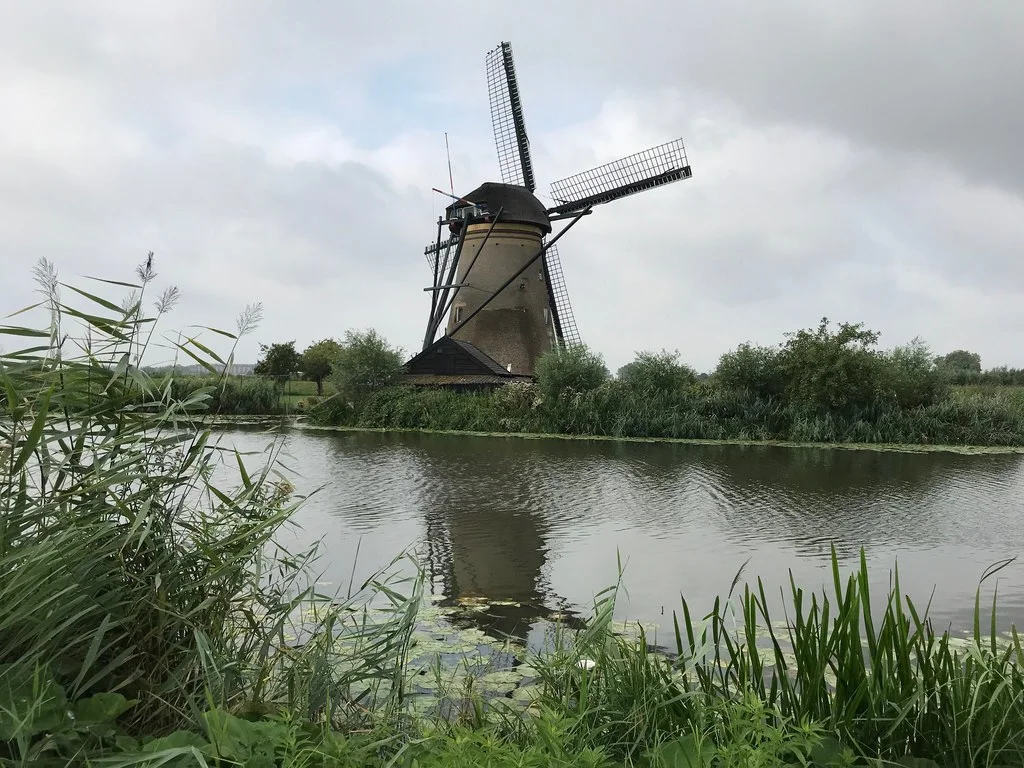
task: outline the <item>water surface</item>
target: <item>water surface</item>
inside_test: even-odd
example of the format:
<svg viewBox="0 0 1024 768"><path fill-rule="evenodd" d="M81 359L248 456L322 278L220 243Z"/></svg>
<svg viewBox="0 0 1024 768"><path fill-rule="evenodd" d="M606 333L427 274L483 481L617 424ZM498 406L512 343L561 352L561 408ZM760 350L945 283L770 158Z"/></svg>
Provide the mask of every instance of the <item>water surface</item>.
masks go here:
<svg viewBox="0 0 1024 768"><path fill-rule="evenodd" d="M830 548L835 546L845 572L855 567L861 546L866 548L876 593L887 589L890 570L898 561L902 590L922 606L931 599L931 613L939 624L970 625L978 579L991 563L1024 553L1024 455L972 455L749 445L722 445L538 439L412 433L328 432L288 429L276 436L235 428L220 435L223 442L257 453L275 439L284 441L282 459L300 493L314 492L298 516L300 541L323 540L323 577L338 586L363 579L404 549L416 549L427 571L433 592L452 598L475 596L521 603L505 609L498 629L523 635L534 620L553 611L587 610L596 592L615 582L621 557L627 594L619 597L618 616L665 623L679 606L681 592L700 613L709 610L716 595L724 595L741 565L748 580L761 577L772 594L788 584L790 570L798 583L812 590L831 585ZM1024 562L1015 562L997 575L1001 618L1024 626Z"/></svg>

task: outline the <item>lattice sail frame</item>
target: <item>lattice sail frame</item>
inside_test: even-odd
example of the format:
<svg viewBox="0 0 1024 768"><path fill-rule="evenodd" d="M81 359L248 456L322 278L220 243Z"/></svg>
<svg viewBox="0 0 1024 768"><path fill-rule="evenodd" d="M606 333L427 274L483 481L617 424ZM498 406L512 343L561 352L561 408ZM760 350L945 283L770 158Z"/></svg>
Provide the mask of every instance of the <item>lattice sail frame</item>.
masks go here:
<svg viewBox="0 0 1024 768"><path fill-rule="evenodd" d="M518 82L510 43L504 41L486 55L486 71L492 123L501 176L504 183L522 186L533 192L536 185ZM544 264L556 338L559 344L577 344L581 342L569 299L559 255L556 247L552 246L544 253ZM428 262L433 255L428 253Z"/></svg>
<svg viewBox="0 0 1024 768"><path fill-rule="evenodd" d="M575 212L692 176L682 139L676 139L552 183L550 196L559 204L549 209L549 213L559 214Z"/></svg>
<svg viewBox="0 0 1024 768"><path fill-rule="evenodd" d="M442 264L446 261L452 248L456 247L459 239L457 235L454 235L449 238L441 241L439 247L437 243L432 243L424 248L424 253L431 271L434 271L435 262L437 261L439 251L442 255Z"/></svg>
<svg viewBox="0 0 1024 768"><path fill-rule="evenodd" d="M577 327L566 286L559 255L556 244L551 244L547 249L544 258L549 297L549 303L553 304L554 312L553 320L557 341L564 346L580 345L582 341Z"/></svg>
<svg viewBox="0 0 1024 768"><path fill-rule="evenodd" d="M519 90L510 43L503 42L486 55L486 71L492 123L502 180L505 183L523 186L533 192L535 188L535 180Z"/></svg>

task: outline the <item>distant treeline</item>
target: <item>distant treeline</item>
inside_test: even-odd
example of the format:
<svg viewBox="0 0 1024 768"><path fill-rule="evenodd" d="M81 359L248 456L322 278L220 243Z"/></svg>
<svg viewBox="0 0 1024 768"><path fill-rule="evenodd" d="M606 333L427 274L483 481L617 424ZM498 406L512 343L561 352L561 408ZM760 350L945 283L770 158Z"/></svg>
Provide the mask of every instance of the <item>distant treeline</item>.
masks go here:
<svg viewBox="0 0 1024 768"><path fill-rule="evenodd" d="M679 352L643 352L612 376L600 356L584 346L547 354L538 362L536 382L471 393L404 387L398 384L404 355L374 331L348 332L342 340L325 339L298 353L293 342L265 345L253 376L176 378L173 385L178 398L205 387L211 413L223 415L267 415L303 412L319 423L380 428L545 433L631 437L982 445L1024 445L1024 369L994 368L982 371L980 355L962 349L937 357L919 340L886 351L878 348L879 334L859 324L830 325L824 318L818 327L786 334L783 343L769 347L743 344L723 355L713 373L701 375L680 361Z"/></svg>
<svg viewBox="0 0 1024 768"><path fill-rule="evenodd" d="M950 371L948 377L950 383L958 385L1003 386L1024 386L1024 369L1018 368L1009 368L1004 366L981 371L958 370Z"/></svg>
<svg viewBox="0 0 1024 768"><path fill-rule="evenodd" d="M920 340L888 351L877 349L878 334L859 325L841 324L834 331L824 319L818 328L787 334L785 343L770 348L744 344L723 356L712 375L699 378L693 369L679 362L679 354L642 352L612 378L599 355L582 346L545 355L538 361L536 384L513 384L489 392L461 393L441 389L386 386L357 398L330 397L310 412L320 422L379 428L551 433L598 436L974 445L1024 445L1024 390L1005 388L981 391L955 384L1012 384L1017 373L961 371L944 358L936 359Z"/></svg>
<svg viewBox="0 0 1024 768"><path fill-rule="evenodd" d="M169 373L178 376L206 376L210 374L209 368L198 364L175 364L159 366L144 366L143 370L150 376L162 376ZM239 376L252 374L256 364L234 363L227 366L219 363L214 363L209 366L221 374L225 372L229 375Z"/></svg>

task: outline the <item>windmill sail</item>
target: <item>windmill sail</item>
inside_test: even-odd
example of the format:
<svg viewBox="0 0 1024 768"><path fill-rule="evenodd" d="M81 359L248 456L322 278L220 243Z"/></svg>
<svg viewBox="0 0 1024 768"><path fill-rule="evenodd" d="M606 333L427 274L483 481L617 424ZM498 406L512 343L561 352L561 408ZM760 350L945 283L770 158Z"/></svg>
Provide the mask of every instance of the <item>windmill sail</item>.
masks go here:
<svg viewBox="0 0 1024 768"><path fill-rule="evenodd" d="M430 270L433 271L439 255L440 254L443 263L447 262L448 255L457 244L459 239L457 235L453 235L449 239L441 240L439 245L436 243L431 243L425 247L424 252Z"/></svg>
<svg viewBox="0 0 1024 768"><path fill-rule="evenodd" d="M575 321L566 286L556 243L547 247L545 255L545 267L549 298L549 302L553 309L553 321L557 341L562 346L578 345L582 343Z"/></svg>
<svg viewBox="0 0 1024 768"><path fill-rule="evenodd" d="M682 139L677 139L553 183L551 196L559 203L548 211L551 215L575 212L669 183L692 177Z"/></svg>
<svg viewBox="0 0 1024 768"><path fill-rule="evenodd" d="M535 190L535 180L519 90L513 62L511 46L508 42L503 42L486 56L487 79L493 128L502 179L504 183L524 186L532 192Z"/></svg>
<svg viewBox="0 0 1024 768"><path fill-rule="evenodd" d="M510 43L502 42L499 46L488 53L486 59L487 80L493 128L502 182L522 186L533 192L536 186L517 78ZM558 344L580 344L580 339L570 304L560 260L555 246L551 246L545 253L544 260L552 318Z"/></svg>

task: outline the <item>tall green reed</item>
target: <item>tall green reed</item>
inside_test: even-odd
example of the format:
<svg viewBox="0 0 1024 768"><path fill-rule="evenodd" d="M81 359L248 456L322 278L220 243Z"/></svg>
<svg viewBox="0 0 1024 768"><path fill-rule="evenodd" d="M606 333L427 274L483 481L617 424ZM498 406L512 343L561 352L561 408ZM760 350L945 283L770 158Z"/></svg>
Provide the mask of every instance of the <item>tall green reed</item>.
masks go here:
<svg viewBox="0 0 1024 768"><path fill-rule="evenodd" d="M750 765L842 765L843 751L835 741L829 742L823 724L791 717L750 689L737 689L728 695L710 694L695 685L671 658L655 645L642 626L633 638L614 631L612 623L617 587L597 595L593 616L582 633L555 632L554 652L533 662L540 673L541 689L538 699L542 719L556 714L562 722L566 741L577 750L593 744L626 764L651 767Z"/></svg>
<svg viewBox="0 0 1024 768"><path fill-rule="evenodd" d="M413 627L420 580L400 581L386 568L350 595L321 594L313 587L317 548L290 553L274 537L303 501L278 471L275 451L255 469L236 450L220 446L210 430L209 407L233 358L238 340L256 327L262 310L255 304L240 315L235 331L193 327L186 333L158 335L157 326L178 300L176 288L161 292L150 315L143 308L156 276L150 254L133 283L100 280L92 291L60 283L52 265L41 261L35 274L43 300L14 314L44 313L40 325L0 326L0 336L27 340L28 346L0 353L0 646L0 755L29 765L61 747L53 733L73 726L75 706L98 696L119 697L117 718L124 735L153 735L201 725L211 707L242 714L286 710L333 723L365 720L374 691L385 690L383 706L396 706L402 695L402 663ZM204 366L212 374L208 385L181 393L170 373L155 379L142 370L142 359L161 350ZM225 358L213 351L210 336L232 344ZM216 481L217 473L233 473L234 481ZM122 301L101 294L128 291ZM68 291L79 303L63 300Z"/></svg>
<svg viewBox="0 0 1024 768"><path fill-rule="evenodd" d="M545 433L623 437L730 440L784 440L798 442L1024 446L1024 400L1011 394L958 393L931 405L904 408L887 402L833 412L811 411L777 399L763 399L746 392L706 383L673 392L654 393L639 397L620 381L610 381L594 390L570 394L556 401L546 401L525 385L517 384L511 397L502 388L492 392L463 393L432 388L390 387L370 396L359 412L333 407L328 401L310 414L315 421L373 428Z"/></svg>
<svg viewBox="0 0 1024 768"><path fill-rule="evenodd" d="M1024 652L1015 628L1006 637L998 633L994 595L988 625L982 623L980 584L976 595L973 635L962 643L949 629L937 633L927 610L902 593L897 569L880 615L873 609L864 552L858 569L843 582L834 548L832 552L833 594L809 594L791 580L782 631L773 620L763 582L744 588L735 613L718 601L703 622L695 622L689 604L683 599L681 620L673 617L677 649L688 685L712 698L729 699L750 691L787 717L821 723L838 738L866 756L894 759L911 755L953 766L1017 764L1024 759ZM1005 566L1003 562L985 573L983 581Z"/></svg>
<svg viewBox="0 0 1024 768"><path fill-rule="evenodd" d="M970 634L961 638L948 628L939 632L924 609L903 593L897 569L882 603L875 603L869 588L867 563L862 552L859 567L844 579L833 550L831 592L810 593L791 580L788 591L782 593L783 614L775 617L763 582L740 587L742 569L726 597L718 599L707 615L695 614L686 599L673 619L671 638L652 638L642 630L634 639L617 634L611 627L617 588L601 593L584 632L556 631L552 653L532 661L541 676L540 711L559 714L568 723L567 736L576 745L599 744L612 756L644 765L745 765L756 757L760 764L852 765L855 758L869 762L923 760L942 766L1020 765L1024 760L1024 651L1015 628L1000 634L994 596L986 619L979 584ZM989 568L981 580L992 578L1007 562ZM663 647L674 639L675 653Z"/></svg>

